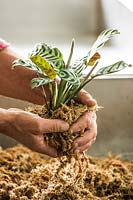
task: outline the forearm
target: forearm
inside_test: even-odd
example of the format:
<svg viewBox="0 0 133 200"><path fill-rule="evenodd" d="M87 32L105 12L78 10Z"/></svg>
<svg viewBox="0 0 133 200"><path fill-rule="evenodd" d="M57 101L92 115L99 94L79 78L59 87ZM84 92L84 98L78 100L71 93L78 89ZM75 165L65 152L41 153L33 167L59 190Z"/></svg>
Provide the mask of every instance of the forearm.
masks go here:
<svg viewBox="0 0 133 200"><path fill-rule="evenodd" d="M30 84L31 79L37 76L35 72L22 67L18 67L14 70L11 69L12 63L15 60L19 58L19 57L13 50L8 47L9 48L3 49L5 50L0 51L0 82L1 80L0 87L0 94L6 96L19 99L28 101L33 103L40 104L44 103L44 101L42 97L41 89L31 89Z"/></svg>

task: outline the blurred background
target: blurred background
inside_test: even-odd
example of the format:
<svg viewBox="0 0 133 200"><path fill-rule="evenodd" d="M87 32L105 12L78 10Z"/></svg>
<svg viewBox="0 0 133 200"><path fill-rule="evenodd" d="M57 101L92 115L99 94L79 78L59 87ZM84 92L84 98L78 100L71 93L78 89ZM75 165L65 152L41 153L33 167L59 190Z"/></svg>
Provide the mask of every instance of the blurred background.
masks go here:
<svg viewBox="0 0 133 200"><path fill-rule="evenodd" d="M110 43L105 48L100 51L102 56L101 65L107 65L115 62L119 60L123 60L129 63L133 64L133 3L129 0L78 0L27 0L20 1L16 0L0 0L0 37L8 41L15 50L22 56L26 57L35 44L39 42L44 42L52 46L58 47L63 53L65 59L67 59L70 45L71 39L75 37L76 43L73 59L81 57L85 55L101 31L107 28L115 28L119 30L121 34L112 39ZM110 151L124 154L132 152L133 126L132 120L133 116L133 69L128 69L119 73L106 77L100 78L95 80L89 85L86 88L98 102L99 105L105 107L97 112L98 118L98 138L96 144L90 149L89 153L95 155L103 155ZM13 107L22 108L26 107L29 103L0 96L0 107L6 108ZM14 141L0 134L0 145L6 147L14 144Z"/></svg>

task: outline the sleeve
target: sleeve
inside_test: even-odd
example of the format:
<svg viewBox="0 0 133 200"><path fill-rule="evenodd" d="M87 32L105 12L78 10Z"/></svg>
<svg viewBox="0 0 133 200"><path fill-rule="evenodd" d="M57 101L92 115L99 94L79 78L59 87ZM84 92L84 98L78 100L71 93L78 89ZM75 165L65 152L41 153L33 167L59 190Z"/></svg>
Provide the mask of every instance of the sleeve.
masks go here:
<svg viewBox="0 0 133 200"><path fill-rule="evenodd" d="M9 45L9 43L8 43L2 39L0 37L0 50L2 50L8 47Z"/></svg>

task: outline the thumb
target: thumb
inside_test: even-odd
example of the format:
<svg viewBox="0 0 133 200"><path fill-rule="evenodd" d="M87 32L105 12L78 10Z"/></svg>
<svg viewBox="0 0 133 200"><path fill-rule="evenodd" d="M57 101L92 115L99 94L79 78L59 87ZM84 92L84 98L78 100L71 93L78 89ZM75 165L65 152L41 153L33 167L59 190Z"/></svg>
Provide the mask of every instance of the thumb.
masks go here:
<svg viewBox="0 0 133 200"><path fill-rule="evenodd" d="M97 104L96 100L92 98L92 96L86 91L82 89L79 93L77 97L77 101L84 104L88 106L96 106Z"/></svg>
<svg viewBox="0 0 133 200"><path fill-rule="evenodd" d="M41 133L46 133L59 132L63 132L68 130L69 128L69 124L62 120L56 119L40 119L40 129Z"/></svg>
<svg viewBox="0 0 133 200"><path fill-rule="evenodd" d="M57 150L56 149L52 147L47 145L48 144L42 144L44 145L39 145L41 146L37 147L37 149L32 149L38 152L46 155L52 157L56 158L57 156Z"/></svg>

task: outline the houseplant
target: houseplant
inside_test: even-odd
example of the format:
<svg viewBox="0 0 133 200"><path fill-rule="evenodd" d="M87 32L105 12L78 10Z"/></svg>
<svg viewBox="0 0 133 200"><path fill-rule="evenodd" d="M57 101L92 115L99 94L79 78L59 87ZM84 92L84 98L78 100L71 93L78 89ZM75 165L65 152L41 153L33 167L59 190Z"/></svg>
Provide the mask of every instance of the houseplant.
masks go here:
<svg viewBox="0 0 133 200"><path fill-rule="evenodd" d="M66 133L53 134L44 136L44 139L51 145L56 147L59 151L63 151L64 155L68 155L60 158L52 159L44 157L44 155L38 154L23 147L19 146L5 150L0 150L0 199L21 200L26 200L30 199L35 200L52 200L54 199L59 200L70 199L85 200L87 199L96 200L125 199L132 199L132 171L133 166L132 162L121 162L118 157L110 156L103 160L97 158L93 158L81 154L77 155L71 155L72 151L71 145L72 141L83 133L77 133L70 135ZM36 71L38 76L31 81L32 88L41 87L45 102L45 106L37 106L27 109L30 111L38 113L40 116L50 118L60 118L72 123L85 111L90 109L95 111L96 107L89 108L85 105L77 104L74 99L79 91L87 84L96 77L116 72L130 66L124 62L120 61L109 66L96 70L96 67L99 65L100 55L98 51L113 35L118 34L117 30L110 29L102 32L86 56L73 64L70 63L74 46L74 41L72 41L71 49L68 61L66 64L60 51L56 48L51 48L44 44L38 44L30 55L28 60L17 59L13 64L13 68L20 65ZM43 85L48 85L51 96L48 102ZM85 76L83 73L86 68L89 72ZM57 85L56 78L60 77L60 79Z"/></svg>
<svg viewBox="0 0 133 200"><path fill-rule="evenodd" d="M37 107L37 112L41 117L50 118L59 118L67 121L70 125L76 121L80 115L87 110L96 110L96 108L89 108L85 105L77 104L74 100L80 90L87 84L95 78L102 75L106 75L112 73L117 72L129 66L130 66L123 61L119 61L115 63L105 67L101 67L97 71L96 68L101 64L99 63L101 56L98 52L110 38L119 33L117 29L107 29L101 33L96 41L90 50L87 55L82 58L71 64L71 60L74 48L74 40L72 40L69 57L66 63L64 61L63 56L59 49L50 47L44 43L37 44L29 56L30 57L26 60L19 59L13 62L13 68L19 65L23 66L36 71L38 77L31 79L31 88L41 87L43 95L45 101L45 105L41 107ZM66 132L63 133L55 134L53 133L44 135L44 139L46 140L48 144L54 147L65 155L70 155L72 152L72 141L83 133L78 132L71 135ZM42 87L47 84L49 88L50 98L48 102L44 87ZM31 108L28 110L34 112L35 108ZM89 71L86 75L84 73L85 69ZM58 77L59 81L56 81Z"/></svg>

